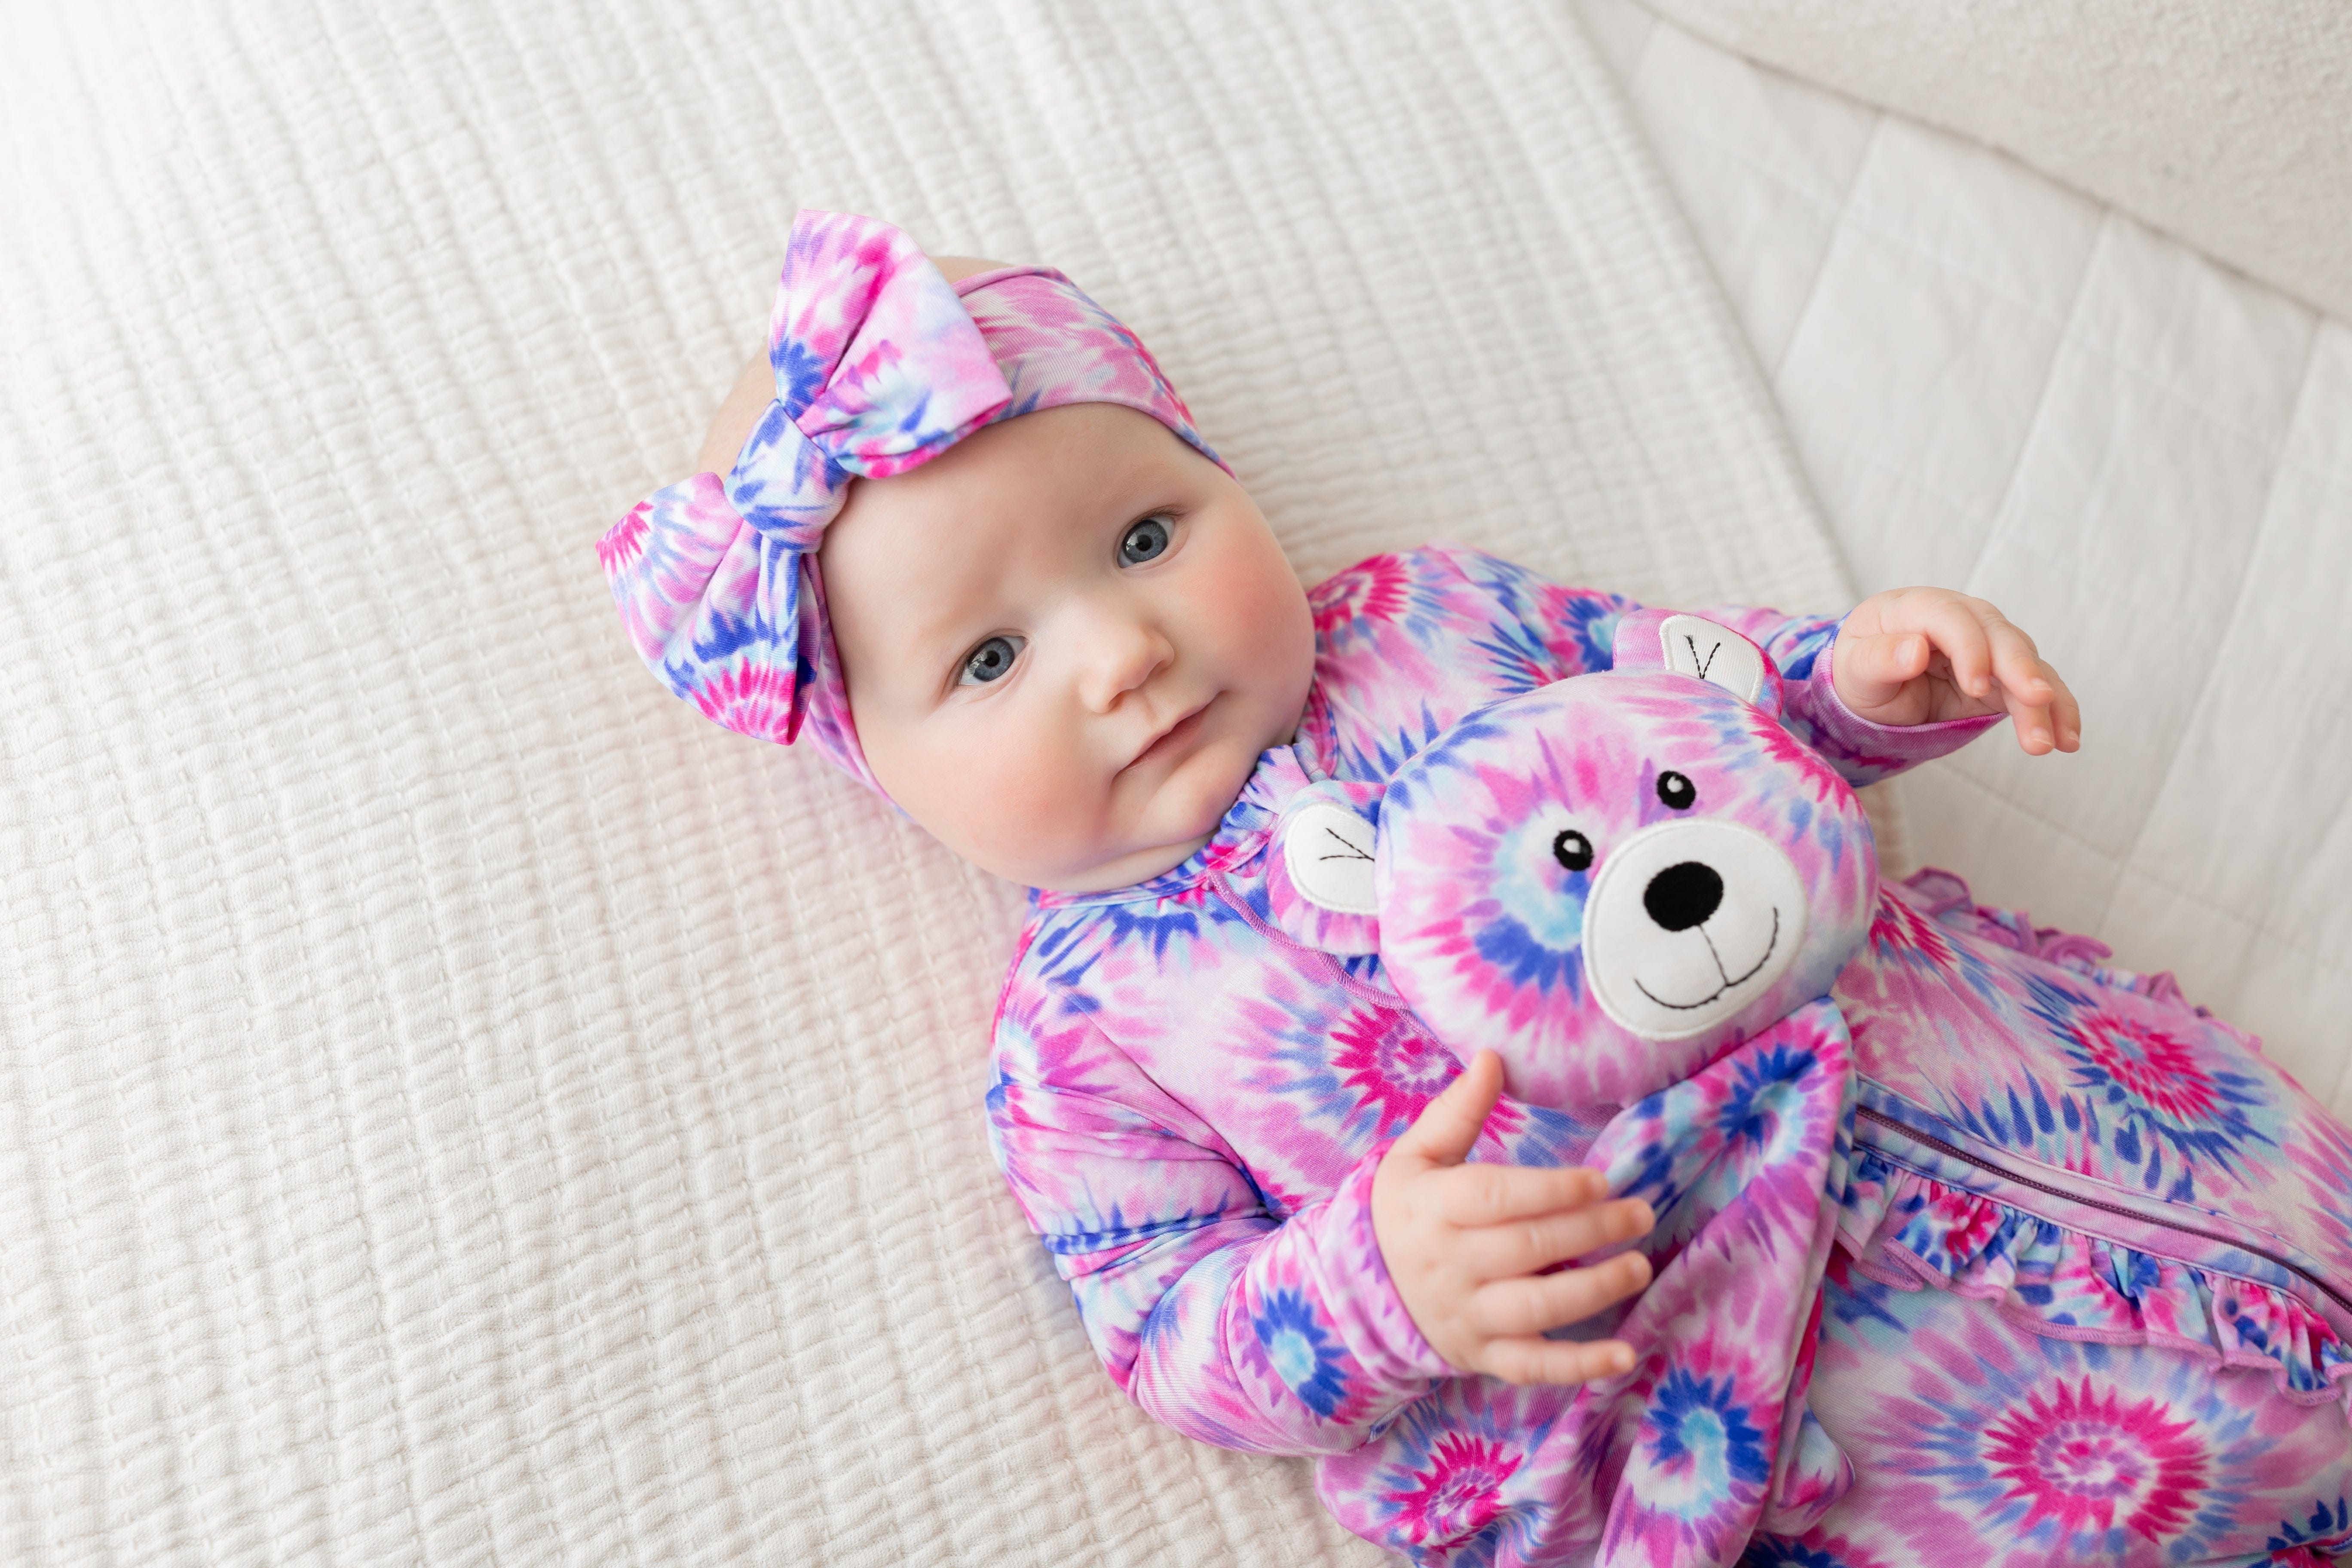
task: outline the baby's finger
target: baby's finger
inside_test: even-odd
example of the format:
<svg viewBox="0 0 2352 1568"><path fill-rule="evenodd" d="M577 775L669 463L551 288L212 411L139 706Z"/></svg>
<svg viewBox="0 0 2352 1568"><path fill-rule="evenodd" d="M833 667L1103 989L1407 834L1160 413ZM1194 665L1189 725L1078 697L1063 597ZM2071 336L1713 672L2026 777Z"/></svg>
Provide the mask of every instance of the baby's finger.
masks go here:
<svg viewBox="0 0 2352 1568"><path fill-rule="evenodd" d="M2051 678L2058 684L2058 696L2053 706L2055 718L2059 750L2072 753L2079 749L2082 721L2079 703L2070 689L2053 669L2050 669Z"/></svg>
<svg viewBox="0 0 2352 1568"><path fill-rule="evenodd" d="M1470 1066L1429 1103L1392 1147L1388 1157L1432 1167L1459 1165L1472 1149L1502 1089L1503 1071L1499 1057L1491 1050L1478 1052Z"/></svg>
<svg viewBox="0 0 2352 1568"><path fill-rule="evenodd" d="M1583 1257L1650 1232L1656 1221L1649 1205L1637 1197L1465 1230L1459 1242L1461 1264L1475 1279L1496 1279L1534 1273L1568 1259Z"/></svg>
<svg viewBox="0 0 2352 1568"><path fill-rule="evenodd" d="M1991 697L1993 682L1990 640L1978 609L1991 611L1991 606L1957 595L1937 600L1927 606L1921 616L1922 628L1949 665L1954 684L1964 693L1981 701Z"/></svg>
<svg viewBox="0 0 2352 1568"><path fill-rule="evenodd" d="M2020 703L2013 689L2009 706L2021 744L2036 755L2052 749L2071 752L2079 748L2080 708L2065 682L2046 660L2034 657L2032 683L2021 694L2025 701ZM2038 752L2028 742L2037 729L2047 742ZM2010 689L2010 677L2003 675L2004 688Z"/></svg>
<svg viewBox="0 0 2352 1568"><path fill-rule="evenodd" d="M2017 742L2029 755L2043 755L2054 748L2054 735L2052 718L2047 704L2032 701L2004 683L2001 688L2003 702L2011 720Z"/></svg>
<svg viewBox="0 0 2352 1568"><path fill-rule="evenodd" d="M1994 676L2011 696L2034 705L2045 705L2055 696L2054 674L2040 658L2032 638L1989 605L1984 606L1983 624L1990 647Z"/></svg>
<svg viewBox="0 0 2352 1568"><path fill-rule="evenodd" d="M2046 754L2056 748L2053 723L2047 708L2011 703L2010 711L2013 731L2020 746L2027 754L2036 756Z"/></svg>
<svg viewBox="0 0 2352 1568"><path fill-rule="evenodd" d="M1490 1226L1588 1207L1607 1197L1606 1177L1599 1171L1582 1167L1532 1167L1483 1163L1461 1165L1443 1177L1440 1214L1451 1224L1463 1227Z"/></svg>
<svg viewBox="0 0 2352 1568"><path fill-rule="evenodd" d="M1640 1253L1629 1252L1592 1266L1545 1275L1491 1280L1476 1289L1464 1310L1464 1321L1483 1337L1500 1338L1536 1333L1588 1318L1645 1288L1653 1279L1649 1260Z"/></svg>
<svg viewBox="0 0 2352 1568"><path fill-rule="evenodd" d="M1621 1340L1585 1342L1549 1341L1535 1337L1489 1342L1483 1358L1485 1365L1472 1369L1516 1384L1547 1384L1571 1386L1631 1372L1635 1359L1631 1346Z"/></svg>
<svg viewBox="0 0 2352 1568"><path fill-rule="evenodd" d="M1929 658L1929 641L1924 634L1908 632L1864 635L1852 639L1839 669L1841 696L1851 705L1872 710L1895 700L1906 684L1926 671ZM1843 633L1840 641L1848 641Z"/></svg>

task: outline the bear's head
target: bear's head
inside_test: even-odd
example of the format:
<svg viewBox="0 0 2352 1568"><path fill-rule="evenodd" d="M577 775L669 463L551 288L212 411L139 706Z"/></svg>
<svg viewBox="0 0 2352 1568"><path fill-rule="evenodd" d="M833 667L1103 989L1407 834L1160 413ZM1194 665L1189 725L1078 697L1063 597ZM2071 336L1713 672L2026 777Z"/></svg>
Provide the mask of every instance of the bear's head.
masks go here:
<svg viewBox="0 0 2352 1568"><path fill-rule="evenodd" d="M1737 633L1698 616L1643 611L1620 623L1611 671L1565 679L1477 710L1434 740L1381 787L1318 782L1286 805L1267 897L1281 925L1339 954L1377 951L1393 984L1428 1026L1466 1063L1483 1047L1503 1058L1508 1092L1523 1101L1591 1113L1642 1100L1822 994L1864 940L1877 885L1873 837L1857 798L1826 762L1780 726L1781 677L1760 649Z"/></svg>

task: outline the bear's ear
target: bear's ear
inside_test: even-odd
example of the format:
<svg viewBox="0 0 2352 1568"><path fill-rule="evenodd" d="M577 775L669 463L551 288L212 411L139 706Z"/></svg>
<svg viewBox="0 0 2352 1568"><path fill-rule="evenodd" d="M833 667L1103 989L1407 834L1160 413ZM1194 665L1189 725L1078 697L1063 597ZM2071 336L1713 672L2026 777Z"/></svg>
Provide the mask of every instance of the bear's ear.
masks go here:
<svg viewBox="0 0 2352 1568"><path fill-rule="evenodd" d="M1613 637L1612 665L1620 672L1661 669L1699 679L1722 689L1777 718L1782 710L1782 684L1779 671L1759 647L1739 633L1705 617L1681 613L1643 609L1621 619Z"/></svg>
<svg viewBox="0 0 2352 1568"><path fill-rule="evenodd" d="M1309 785L1286 805L1276 830L1267 879L1268 901L1275 923L1305 945L1344 955L1378 951L1378 925L1375 879L1381 786L1325 781Z"/></svg>
<svg viewBox="0 0 2352 1568"><path fill-rule="evenodd" d="M1286 813L1278 833L1285 870L1294 889L1307 901L1331 913L1369 916L1377 912L1373 879L1377 843L1377 825L1348 805L1326 799L1314 799Z"/></svg>

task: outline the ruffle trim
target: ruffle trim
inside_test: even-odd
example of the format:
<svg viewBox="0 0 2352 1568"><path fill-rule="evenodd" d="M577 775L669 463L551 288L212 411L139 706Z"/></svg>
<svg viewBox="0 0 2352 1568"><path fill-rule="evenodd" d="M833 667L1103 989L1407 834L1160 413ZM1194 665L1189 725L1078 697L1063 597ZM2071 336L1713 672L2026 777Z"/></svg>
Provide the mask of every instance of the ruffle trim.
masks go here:
<svg viewBox="0 0 2352 1568"><path fill-rule="evenodd" d="M2004 1318L2044 1338L2116 1344L2151 1344L2201 1352L2226 1367L2270 1371L2279 1394L2296 1404L2352 1403L2352 1349L2325 1319L2284 1290L2151 1255L2080 1232L1903 1168L1865 1149L1856 1151L1851 1188L1841 1217L1841 1239L1859 1273L1900 1289L1938 1289L1997 1304Z"/></svg>

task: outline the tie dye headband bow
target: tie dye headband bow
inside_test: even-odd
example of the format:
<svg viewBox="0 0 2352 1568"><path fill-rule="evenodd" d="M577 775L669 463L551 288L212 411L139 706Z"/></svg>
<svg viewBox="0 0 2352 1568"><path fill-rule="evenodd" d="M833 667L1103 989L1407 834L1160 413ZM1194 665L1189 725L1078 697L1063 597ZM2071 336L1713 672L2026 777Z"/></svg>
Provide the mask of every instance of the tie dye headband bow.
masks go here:
<svg viewBox="0 0 2352 1568"><path fill-rule="evenodd" d="M975 275L951 287L904 232L873 218L803 210L795 216L768 336L777 393L727 476L706 472L665 488L634 508L599 541L598 555L634 647L666 685L722 726L785 744L806 730L825 755L879 794L853 724L815 563L823 531L842 510L851 479L903 474L993 421L1073 403L1113 402L1150 415L1222 468L1143 343L1056 270L1017 267Z"/></svg>

